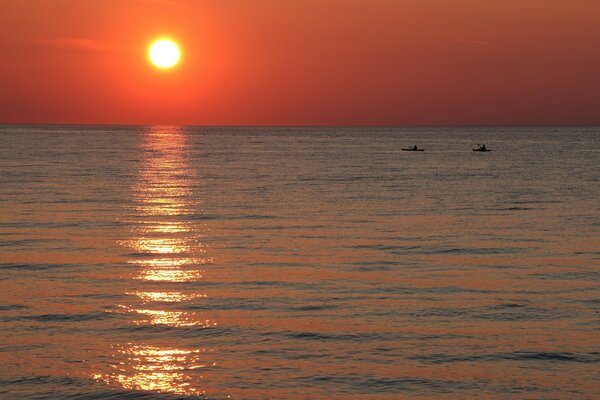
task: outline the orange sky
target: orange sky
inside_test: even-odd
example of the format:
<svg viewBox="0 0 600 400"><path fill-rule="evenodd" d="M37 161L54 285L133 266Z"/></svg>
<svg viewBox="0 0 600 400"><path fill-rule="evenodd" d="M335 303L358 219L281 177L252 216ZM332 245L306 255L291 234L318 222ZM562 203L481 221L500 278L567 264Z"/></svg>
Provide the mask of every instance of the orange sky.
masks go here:
<svg viewBox="0 0 600 400"><path fill-rule="evenodd" d="M600 0L585 0L159 0L0 0L0 122L232 125L418 125L529 124L600 124ZM183 53L182 64L166 72L150 66L145 53L149 42L164 34L179 40Z"/></svg>

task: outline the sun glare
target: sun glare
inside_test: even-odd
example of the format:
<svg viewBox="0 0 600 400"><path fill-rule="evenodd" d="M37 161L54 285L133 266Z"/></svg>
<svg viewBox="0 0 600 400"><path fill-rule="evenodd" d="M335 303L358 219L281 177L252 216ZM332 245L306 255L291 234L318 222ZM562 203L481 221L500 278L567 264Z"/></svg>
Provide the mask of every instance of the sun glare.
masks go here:
<svg viewBox="0 0 600 400"><path fill-rule="evenodd" d="M159 68L164 69L171 68L178 64L181 56L179 46L173 41L169 39L160 39L151 44L148 51L148 56L153 65Z"/></svg>

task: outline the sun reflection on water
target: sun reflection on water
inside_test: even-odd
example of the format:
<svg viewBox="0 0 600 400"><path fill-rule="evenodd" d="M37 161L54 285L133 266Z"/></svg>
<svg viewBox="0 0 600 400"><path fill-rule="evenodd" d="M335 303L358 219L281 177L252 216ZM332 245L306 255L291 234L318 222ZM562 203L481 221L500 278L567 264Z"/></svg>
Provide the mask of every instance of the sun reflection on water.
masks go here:
<svg viewBox="0 0 600 400"><path fill-rule="evenodd" d="M206 328L218 325L209 319L203 319L196 315L196 313L191 312L167 310L153 309L135 308L124 305L119 305L119 308L125 312L135 313L143 317L134 321L135 325L166 325L174 327L189 327L194 326Z"/></svg>
<svg viewBox="0 0 600 400"><path fill-rule="evenodd" d="M140 238L133 243L131 247L141 253L160 254L180 254L187 251L188 247L181 243L182 240L165 238Z"/></svg>
<svg viewBox="0 0 600 400"><path fill-rule="evenodd" d="M205 294L192 293L188 294L180 292L147 292L139 291L137 292L128 292L127 294L131 295L135 295L139 297L144 303L155 302L161 302L174 303L191 300L195 298L204 297L208 296Z"/></svg>
<svg viewBox="0 0 600 400"><path fill-rule="evenodd" d="M202 270L183 270L175 268L167 269L150 267L139 272L139 275L134 278L137 279L158 282L171 282L175 283L192 282L196 281L202 278L203 276ZM161 265L159 261L158 266ZM152 265L156 267L156 264Z"/></svg>
<svg viewBox="0 0 600 400"><path fill-rule="evenodd" d="M185 233L190 231L190 226L181 222L175 221L151 221L146 224L146 231L152 233L168 233Z"/></svg>
<svg viewBox="0 0 600 400"><path fill-rule="evenodd" d="M204 391L192 385L189 371L215 366L215 364L206 362L203 358L209 351L205 349L186 350L177 348L134 345L130 343L125 346L119 347L114 357L117 361L113 366L115 370L112 374L104 374L98 373L93 375L94 379L110 384L117 384L126 389L173 393L183 395L205 395Z"/></svg>
<svg viewBox="0 0 600 400"><path fill-rule="evenodd" d="M205 329L217 326L216 322L185 307L185 303L208 296L203 293L194 293L192 283L204 279L206 267L214 262L207 254L206 245L201 242L206 233L201 225L195 223L185 216L198 210L198 201L192 190L195 178L187 156L186 134L183 130L173 129L166 131L159 129L152 129L147 132L141 151L143 155L137 183L132 192L136 204L132 209L132 228L130 238L119 243L129 250L127 262L137 268L130 277L136 289L126 292L131 298L131 303L118 305L118 312L136 315L130 323L138 327L157 325L178 329ZM142 340L119 347L114 356L115 362L110 364L114 371L108 374L96 373L93 378L111 384L117 384L126 389L174 393L184 395L204 395L198 375L192 376L191 371L206 367L207 363L201 361L202 356L211 351L204 349L187 349L150 345Z"/></svg>
<svg viewBox="0 0 600 400"><path fill-rule="evenodd" d="M207 319L203 320L198 319L193 313L182 312L178 311L153 310L143 309L137 309L136 312L148 316L148 319L144 320L136 321L137 324L149 323L153 325L168 325L180 327L193 326L198 326L205 327L216 326L217 324Z"/></svg>

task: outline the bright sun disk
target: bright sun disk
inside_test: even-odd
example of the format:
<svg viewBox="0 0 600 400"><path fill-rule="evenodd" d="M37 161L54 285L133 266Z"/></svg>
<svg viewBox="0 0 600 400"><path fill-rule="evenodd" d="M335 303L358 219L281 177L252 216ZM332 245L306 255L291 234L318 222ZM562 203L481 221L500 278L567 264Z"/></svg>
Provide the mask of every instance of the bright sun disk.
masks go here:
<svg viewBox="0 0 600 400"><path fill-rule="evenodd" d="M169 39L161 39L152 43L149 48L148 55L150 60L156 67L165 69L173 67L179 62L181 54L178 45L173 41Z"/></svg>

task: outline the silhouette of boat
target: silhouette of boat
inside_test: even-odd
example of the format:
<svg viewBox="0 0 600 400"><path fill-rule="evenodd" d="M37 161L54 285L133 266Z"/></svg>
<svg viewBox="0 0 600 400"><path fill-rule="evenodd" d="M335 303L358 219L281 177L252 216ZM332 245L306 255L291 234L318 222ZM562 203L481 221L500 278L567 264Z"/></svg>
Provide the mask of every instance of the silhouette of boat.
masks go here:
<svg viewBox="0 0 600 400"><path fill-rule="evenodd" d="M472 151L479 152L488 152L492 150L485 148L478 148L476 149L472 149Z"/></svg>
<svg viewBox="0 0 600 400"><path fill-rule="evenodd" d="M402 151L424 151L424 149L420 149L408 148L401 148Z"/></svg>

